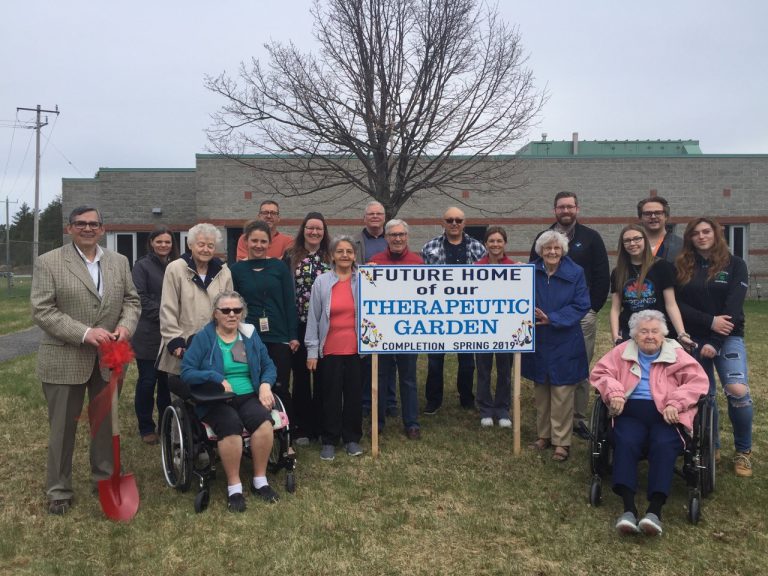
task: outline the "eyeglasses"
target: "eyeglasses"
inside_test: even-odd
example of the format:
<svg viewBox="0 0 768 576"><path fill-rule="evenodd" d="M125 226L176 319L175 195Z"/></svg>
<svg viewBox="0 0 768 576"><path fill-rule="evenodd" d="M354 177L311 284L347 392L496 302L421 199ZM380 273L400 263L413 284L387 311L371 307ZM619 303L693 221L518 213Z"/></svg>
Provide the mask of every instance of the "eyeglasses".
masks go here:
<svg viewBox="0 0 768 576"><path fill-rule="evenodd" d="M403 238L407 236L407 232L398 232L396 233L387 233L386 236L392 238Z"/></svg>
<svg viewBox="0 0 768 576"><path fill-rule="evenodd" d="M464 220L463 218L445 218L445 222L448 224L461 224L465 221Z"/></svg>
<svg viewBox="0 0 768 576"><path fill-rule="evenodd" d="M560 205L555 207L555 210L560 212L565 211L570 211L575 210L579 207L578 206L574 204L575 205Z"/></svg>
<svg viewBox="0 0 768 576"><path fill-rule="evenodd" d="M262 216L277 216L279 215L279 211L267 210L263 210L258 213Z"/></svg>
<svg viewBox="0 0 768 576"><path fill-rule="evenodd" d="M102 222L92 221L78 221L73 221L72 225L75 229L80 230L84 230L87 228L94 230L98 230L102 226Z"/></svg>
<svg viewBox="0 0 768 576"><path fill-rule="evenodd" d="M660 217L666 214L664 210L657 210L655 211L643 211L641 212L641 216L647 218L656 217Z"/></svg>
<svg viewBox="0 0 768 576"><path fill-rule="evenodd" d="M228 307L224 307L222 308L217 308L221 313L225 315L229 315L233 313L237 315L241 314L243 311L243 307L238 307L232 308Z"/></svg>
<svg viewBox="0 0 768 576"><path fill-rule="evenodd" d="M366 217L375 216L382 217L386 214L383 212L369 212L365 214Z"/></svg>
<svg viewBox="0 0 768 576"><path fill-rule="evenodd" d="M637 236L630 238L626 238L622 241L624 245L639 244L644 240L644 236Z"/></svg>

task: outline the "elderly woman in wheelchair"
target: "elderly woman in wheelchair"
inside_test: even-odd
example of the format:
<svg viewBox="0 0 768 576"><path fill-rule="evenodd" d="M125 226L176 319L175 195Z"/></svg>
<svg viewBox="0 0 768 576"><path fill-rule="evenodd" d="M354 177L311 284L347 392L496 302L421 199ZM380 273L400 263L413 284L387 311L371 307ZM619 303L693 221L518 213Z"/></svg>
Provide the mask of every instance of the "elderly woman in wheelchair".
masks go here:
<svg viewBox="0 0 768 576"><path fill-rule="evenodd" d="M662 534L661 511L671 488L676 458L684 451L686 443L685 432L691 433L699 399L708 392L708 379L700 365L675 341L665 338L668 332L664 314L654 310L644 310L633 315L629 320L630 340L615 347L599 361L591 373L590 382L597 390L608 409L608 416L612 418L613 450L612 490L623 500L624 510L615 527L622 534L644 533L648 535ZM646 455L648 460L648 510L638 523L635 502L638 461Z"/></svg>
<svg viewBox="0 0 768 576"><path fill-rule="evenodd" d="M246 508L239 472L243 448L243 428L250 434L250 447L253 465L253 478L250 484L251 492L267 502L276 502L280 497L268 484L266 474L269 456L273 445L273 431L271 411L275 404L272 391L276 378L276 369L264 345L252 326L241 322L247 312L245 302L237 292L222 292L215 299L211 322L195 335L183 358L181 379L192 388L199 386L220 386L223 391L235 394L231 399L197 405L197 412L213 429L217 438L217 449L228 483L228 509L233 512L243 512Z"/></svg>

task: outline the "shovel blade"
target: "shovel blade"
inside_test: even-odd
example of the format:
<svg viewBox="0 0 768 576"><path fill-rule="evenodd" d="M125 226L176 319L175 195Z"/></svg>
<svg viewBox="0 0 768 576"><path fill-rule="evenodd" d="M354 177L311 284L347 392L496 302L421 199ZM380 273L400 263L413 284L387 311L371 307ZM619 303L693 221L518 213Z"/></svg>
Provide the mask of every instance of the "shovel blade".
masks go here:
<svg viewBox="0 0 768 576"><path fill-rule="evenodd" d="M136 515L139 504L139 495L135 477L132 473L128 473L98 481L99 500L103 511L108 518L120 521L129 521Z"/></svg>

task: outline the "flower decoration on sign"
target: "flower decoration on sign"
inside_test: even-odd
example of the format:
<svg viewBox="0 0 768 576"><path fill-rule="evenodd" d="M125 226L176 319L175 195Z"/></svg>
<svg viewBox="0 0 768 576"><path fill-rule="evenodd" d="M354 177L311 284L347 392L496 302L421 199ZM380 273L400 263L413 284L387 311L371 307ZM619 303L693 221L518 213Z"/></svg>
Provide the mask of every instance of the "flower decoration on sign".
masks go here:
<svg viewBox="0 0 768 576"><path fill-rule="evenodd" d="M375 324L367 319L363 319L361 323L361 339L362 343L372 348L376 348L383 338L383 336L379 331Z"/></svg>
<svg viewBox="0 0 768 576"><path fill-rule="evenodd" d="M515 347L522 347L533 342L533 322L530 320L523 320L519 328L512 333L511 340Z"/></svg>
<svg viewBox="0 0 768 576"><path fill-rule="evenodd" d="M360 274L373 286L374 286L375 288L376 284L372 276L368 270L360 270Z"/></svg>

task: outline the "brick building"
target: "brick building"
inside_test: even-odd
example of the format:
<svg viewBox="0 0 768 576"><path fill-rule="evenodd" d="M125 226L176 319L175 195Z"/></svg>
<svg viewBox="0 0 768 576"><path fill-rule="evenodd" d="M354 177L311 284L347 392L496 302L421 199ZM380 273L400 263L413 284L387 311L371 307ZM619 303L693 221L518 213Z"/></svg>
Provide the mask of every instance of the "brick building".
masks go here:
<svg viewBox="0 0 768 576"><path fill-rule="evenodd" d="M460 195L468 220L468 232L482 235L485 225L503 224L510 234L508 249L513 257L527 258L534 235L553 221L552 200L556 191L569 190L579 194L580 221L601 231L610 254L615 254L619 229L628 223L636 221L636 202L655 193L668 199L672 208L671 224L680 234L689 219L703 215L714 217L724 224L732 250L747 261L752 279L750 293L755 298L760 279L768 273L768 155L721 155L701 154L698 141L579 141L574 133L573 141L537 141L529 143L516 155L489 159L489 170L495 162L517 162L516 173L506 190L465 189ZM332 234L357 232L362 226L362 211L369 198L356 191L330 190L303 196L280 196L261 182L257 172L232 159L217 155L197 154L194 169L129 169L101 168L93 179L63 179L63 211L65 215L75 206L88 203L98 206L105 213L107 245L134 260L143 253L147 233L161 223L179 232L181 239L193 224L206 220L220 227L226 241L220 251L232 259L243 222L255 216L262 199L271 198L279 201L282 221L279 229L293 235L307 211L320 210L326 216ZM411 224L411 247L418 250L426 240L440 233L443 208L459 203L441 194L423 192L410 199L397 215ZM265 157L242 157L255 164L281 161Z"/></svg>

